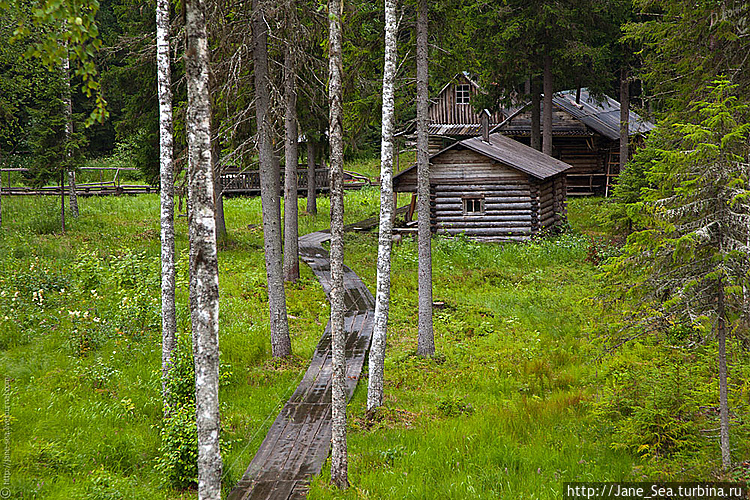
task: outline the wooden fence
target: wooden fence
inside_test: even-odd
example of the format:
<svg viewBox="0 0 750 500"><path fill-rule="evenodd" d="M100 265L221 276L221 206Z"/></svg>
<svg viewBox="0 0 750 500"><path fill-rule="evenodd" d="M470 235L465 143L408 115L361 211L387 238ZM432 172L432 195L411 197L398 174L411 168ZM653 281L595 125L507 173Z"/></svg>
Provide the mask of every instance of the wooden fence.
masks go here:
<svg viewBox="0 0 750 500"><path fill-rule="evenodd" d="M127 167L81 167L80 170L87 170L100 171L100 181L76 184L76 193L81 196L94 196L155 193L159 191L157 186L123 183L119 175L120 171L134 171L138 169ZM258 170L251 170L237 171L227 171L221 174L222 192L227 195L247 195L251 196L260 194L260 179ZM54 186L33 187L27 186L12 186L11 181L11 172L28 172L30 169L18 168L0 168L0 177L7 172L7 179L0 183L2 195L60 195L60 185ZM355 172L344 171L344 189L358 189L371 184L369 178ZM329 168L315 168L315 179L317 192L329 192ZM302 194L307 192L307 165L300 165L297 170L298 180L298 193ZM104 181L101 172L105 170L115 170L115 175L112 181ZM281 173L280 186L283 192L284 174L283 169ZM68 191L69 185L64 190Z"/></svg>
<svg viewBox="0 0 750 500"><path fill-rule="evenodd" d="M247 170L243 171L229 171L221 174L222 190L224 194L237 195L256 195L260 193L260 174L259 170ZM327 192L329 189L329 168L315 168L315 181L316 189L320 192ZM300 165L297 170L298 193L307 192L307 166ZM281 170L280 186L283 191L284 179L285 175L283 169Z"/></svg>

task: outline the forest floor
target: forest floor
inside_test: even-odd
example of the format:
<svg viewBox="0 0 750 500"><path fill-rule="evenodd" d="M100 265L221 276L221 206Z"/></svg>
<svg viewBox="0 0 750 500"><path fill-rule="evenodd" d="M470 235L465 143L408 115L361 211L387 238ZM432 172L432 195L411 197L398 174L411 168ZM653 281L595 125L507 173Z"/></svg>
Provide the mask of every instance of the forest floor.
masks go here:
<svg viewBox="0 0 750 500"><path fill-rule="evenodd" d="M446 305L435 311L436 356L429 361L416 356L416 243L409 238L394 247L392 304L386 372L386 404L375 420L365 418L366 383L363 379L349 406L350 489L342 493L330 489L325 472L313 481L310 499L345 498L562 498L563 481L749 479L750 472L741 465L722 475L716 436L718 396L714 343L684 350L679 329L641 339L605 355L606 335L621 326L617 315L602 303L598 263L617 250L594 219L602 199L570 200L570 232L526 244L482 244L459 238L433 239L434 297ZM195 498L194 489L176 490L164 482L164 469L156 469L160 451L159 217L157 195L80 199L81 215L60 235L56 199L2 198L3 227L0 231L0 373L5 377L3 425L10 429L11 498L152 499ZM223 457L226 493L242 475L279 410L297 386L327 320L330 309L322 289L308 267L301 265L302 280L286 288L295 357L282 362L271 359L259 199L233 198L225 201L229 237L220 250ZM732 342L730 361L733 458L738 464L750 458L748 406L749 356ZM377 238L376 233L347 233L345 262L374 290ZM183 346L189 345L187 298L186 217L177 217L179 328ZM370 188L346 194L346 224L377 214L379 191ZM319 199L320 215L300 217L301 233L328 228L328 199Z"/></svg>

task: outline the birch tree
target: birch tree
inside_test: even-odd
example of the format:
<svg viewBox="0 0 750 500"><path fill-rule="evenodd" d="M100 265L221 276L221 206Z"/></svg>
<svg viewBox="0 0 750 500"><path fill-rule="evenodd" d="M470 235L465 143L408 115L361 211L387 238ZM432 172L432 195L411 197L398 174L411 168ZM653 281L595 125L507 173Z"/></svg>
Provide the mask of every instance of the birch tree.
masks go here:
<svg viewBox="0 0 750 500"><path fill-rule="evenodd" d="M161 262L161 298L162 320L162 389L165 415L169 413L167 391L172 352L175 346L176 320L175 291L175 254L174 231L174 181L171 74L170 64L169 27L169 0L157 0L156 11L157 79L159 102L160 171Z"/></svg>
<svg viewBox="0 0 750 500"><path fill-rule="evenodd" d="M342 0L328 0L329 31L329 129L330 151L331 244L330 250L331 286L330 297L331 305L332 357L333 370L332 391L332 433L331 480L337 487L344 489L348 487L348 471L346 421L346 406L347 402L345 372L346 368L344 319L345 307L344 300L343 195L343 102L342 79L343 75L342 40L342 32L343 4Z"/></svg>
<svg viewBox="0 0 750 500"><path fill-rule="evenodd" d="M389 309L393 213L394 207L392 182L394 147L393 142L395 106L394 88L397 54L397 36L398 26L396 18L396 0L385 0L385 52L384 61L381 148L381 181L379 235L377 271L377 284L374 327L369 359L369 370L367 408L369 412L383 404L384 361L385 357Z"/></svg>
<svg viewBox="0 0 750 500"><path fill-rule="evenodd" d="M737 87L724 80L714 82L709 100L696 102L693 107L698 122L676 125L680 138L676 148L651 152L655 157L648 174L656 188L648 191L644 205L650 216L650 227L629 237L622 256L606 268L616 282L614 291L638 304L636 312L652 314L656 311L671 320L683 322L695 329L705 342L711 334L718 340L721 466L727 471L731 465L726 350L726 339L734 318L746 319L742 289L750 269L750 192L747 180L750 130L747 105L739 104L733 92ZM624 286L618 281L625 276L633 286Z"/></svg>
<svg viewBox="0 0 750 500"><path fill-rule="evenodd" d="M285 175L284 198L284 254L283 268L284 280L290 282L296 282L299 278L298 217L298 181L297 177L298 157L298 139L296 65L295 48L297 24L296 19L296 4L295 0L290 0L287 6L286 25L287 37L284 64L285 129Z"/></svg>
<svg viewBox="0 0 750 500"><path fill-rule="evenodd" d="M220 424L218 391L219 387L219 341L218 337L219 289L212 167L209 80L209 59L204 0L189 0L186 4L186 72L188 91L188 107L186 122L189 155L188 214L190 250L190 299L196 391L196 414L198 445L198 495L200 500L220 500L222 463L219 444Z"/></svg>
<svg viewBox="0 0 750 500"><path fill-rule="evenodd" d="M64 55L62 61L63 99L62 98L65 118L65 128L66 158L70 159L72 156L72 151L68 148L72 148L73 126L72 103L72 88L70 82L70 59L67 42L64 45ZM72 169L72 165L68 165L68 169L67 173L69 188L69 200L71 216L75 218L79 217L79 212L75 179L75 173Z"/></svg>
<svg viewBox="0 0 750 500"><path fill-rule="evenodd" d="M427 357L434 355L435 349L432 316L432 270L431 247L430 202L428 133L427 127L428 123L429 92L428 85L428 5L426 0L418 0L418 8L416 29L417 47L417 138L418 242L418 298L419 306L417 355Z"/></svg>
<svg viewBox="0 0 750 500"><path fill-rule="evenodd" d="M268 56L267 42L268 30L264 12L264 0L252 0L253 16L253 49L256 118L258 133L258 145L265 258L269 302L272 356L277 357L285 357L291 355L291 343L289 333L284 286L283 281L279 195L280 187L280 175L272 144L272 118L269 112L270 106Z"/></svg>

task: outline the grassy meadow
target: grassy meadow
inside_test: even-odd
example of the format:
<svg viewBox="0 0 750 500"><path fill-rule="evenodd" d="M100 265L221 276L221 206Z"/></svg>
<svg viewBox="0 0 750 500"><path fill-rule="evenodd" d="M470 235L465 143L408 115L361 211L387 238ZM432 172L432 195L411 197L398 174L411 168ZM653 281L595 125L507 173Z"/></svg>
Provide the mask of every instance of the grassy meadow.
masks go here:
<svg viewBox="0 0 750 500"><path fill-rule="evenodd" d="M391 313L386 371L386 406L372 418L365 417L366 379L360 384L349 407L350 490L341 493L330 488L326 472L313 480L309 499L403 499L562 498L563 481L750 478L743 465L721 476L717 438L718 389L715 347L711 343L691 349L679 348L679 331L647 337L605 354L607 334L620 327L618 315L602 306L598 263L616 251L594 218L602 199L570 200L570 232L525 244L480 244L461 238L433 239L434 299L445 304L434 312L437 355L428 361L415 356L417 311L417 245L410 237L394 247ZM197 497L193 488L174 489L157 466L161 451L159 252L158 195L135 197L79 198L81 218L68 222L66 234L59 231L57 198L3 198L0 237L0 372L5 378L3 425L10 426L11 499L169 499ZM244 472L272 421L301 378L330 313L326 297L310 270L302 264L300 281L286 288L294 357L285 361L271 360L259 198L231 198L224 201L229 237L220 243L221 332L224 486L227 493ZM730 362L734 462L749 460L748 394L748 354L733 343ZM377 237L376 233L346 235L346 262L374 291ZM178 328L185 347L188 343L186 217L177 219L178 279ZM379 191L370 188L345 194L347 224L377 214ZM329 227L327 198L320 198L318 216L300 216L301 234Z"/></svg>

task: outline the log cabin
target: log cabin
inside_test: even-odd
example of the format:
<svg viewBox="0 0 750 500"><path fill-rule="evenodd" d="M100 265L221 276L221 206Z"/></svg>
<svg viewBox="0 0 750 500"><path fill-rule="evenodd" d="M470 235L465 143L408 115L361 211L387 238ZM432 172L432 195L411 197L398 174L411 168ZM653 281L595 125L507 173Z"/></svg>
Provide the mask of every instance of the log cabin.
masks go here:
<svg viewBox="0 0 750 500"><path fill-rule="evenodd" d="M587 88L558 92L553 98L553 156L573 166L567 176L568 195L608 194L619 173L619 123L620 103L606 95L599 99L593 96ZM434 154L455 142L480 135L481 113L477 113L470 102L473 97L482 93L481 87L465 72L457 75L443 87L435 99L431 101L428 114L429 152ZM531 111L528 103L522 103L517 107L499 110L495 112L483 111L490 116L490 129L529 145L531 133ZM638 145L644 137L655 125L631 111L629 116L631 147ZM414 130L412 125L398 135L412 135Z"/></svg>
<svg viewBox="0 0 750 500"><path fill-rule="evenodd" d="M473 137L455 143L430 157L431 225L434 233L454 235L463 234L476 239L501 241L506 240L526 240L546 229L560 228L567 219L565 173L571 166L499 133L490 135L486 128L483 137ZM395 192L416 192L417 169L413 166L394 176L393 186Z"/></svg>
<svg viewBox="0 0 750 500"><path fill-rule="evenodd" d="M568 195L607 194L619 172L619 149L620 103L605 95L599 100L586 89L582 88L579 95L577 89L556 93L553 98L553 156L573 167L567 172L567 183ZM530 144L531 128L531 110L527 107L516 112L492 130L513 138L525 144ZM644 135L654 128L654 124L629 111L629 130L631 148L640 143Z"/></svg>

